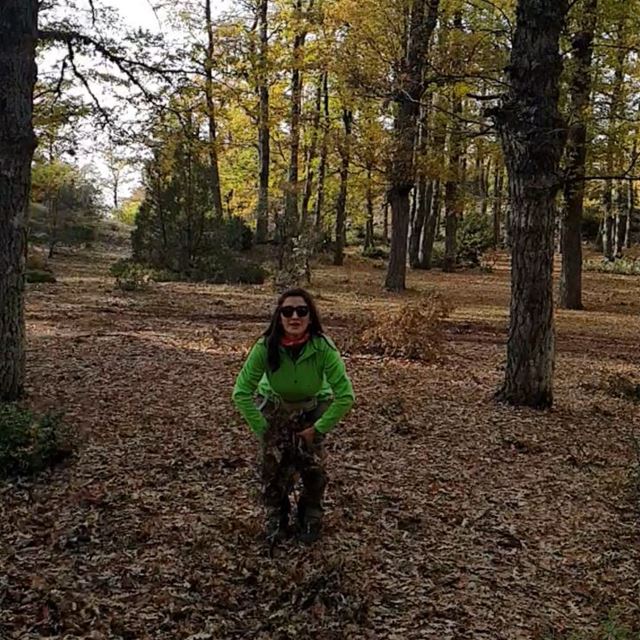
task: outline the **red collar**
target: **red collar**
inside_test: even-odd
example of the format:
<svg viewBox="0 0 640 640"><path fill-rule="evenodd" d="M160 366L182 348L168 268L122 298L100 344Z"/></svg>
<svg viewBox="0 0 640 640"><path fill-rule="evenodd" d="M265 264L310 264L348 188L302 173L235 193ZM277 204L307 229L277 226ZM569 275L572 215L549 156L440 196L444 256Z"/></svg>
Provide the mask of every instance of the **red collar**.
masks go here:
<svg viewBox="0 0 640 640"><path fill-rule="evenodd" d="M282 336L280 340L280 345L284 347L294 347L303 345L310 340L310 333L306 333L299 338L290 338L286 336Z"/></svg>

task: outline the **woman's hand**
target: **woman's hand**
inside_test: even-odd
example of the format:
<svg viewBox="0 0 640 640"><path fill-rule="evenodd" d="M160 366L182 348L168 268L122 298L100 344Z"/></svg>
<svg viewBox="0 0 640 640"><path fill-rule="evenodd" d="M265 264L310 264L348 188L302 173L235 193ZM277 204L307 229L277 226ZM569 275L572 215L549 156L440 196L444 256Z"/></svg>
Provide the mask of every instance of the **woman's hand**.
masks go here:
<svg viewBox="0 0 640 640"><path fill-rule="evenodd" d="M313 445L315 434L315 428L312 424L312 426L298 433L298 436L303 439L303 440L308 447L310 447Z"/></svg>

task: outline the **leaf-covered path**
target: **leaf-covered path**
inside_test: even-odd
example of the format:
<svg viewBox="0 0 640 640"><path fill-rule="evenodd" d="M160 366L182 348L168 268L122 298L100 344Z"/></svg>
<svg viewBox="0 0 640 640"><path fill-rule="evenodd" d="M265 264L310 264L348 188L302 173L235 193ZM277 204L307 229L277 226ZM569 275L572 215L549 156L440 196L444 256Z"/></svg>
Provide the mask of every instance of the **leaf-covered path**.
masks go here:
<svg viewBox="0 0 640 640"><path fill-rule="evenodd" d="M610 382L620 375L637 379L640 362L640 281L632 278L589 275L586 285L588 312L559 313L556 409L546 414L495 405L491 397L502 376L509 277L502 267L491 274L415 275L407 298L418 299L433 286L454 299L457 308L448 327L447 356L442 364L426 365L353 354L346 357L359 400L353 414L330 437L328 509L324 539L312 550L288 543L270 560L263 552L255 466L257 444L230 405L230 389L247 345L262 329L274 298L269 289L177 284L155 285L150 292L123 294L113 289L104 256L68 257L60 261L61 282L31 288L28 308L30 397L38 408L65 407L66 421L80 433L77 455L62 467L37 480L0 484L0 638L225 639L464 638L483 639L566 638L577 629L587 638L615 608L622 624L640 626L638 500L631 473L638 454L631 441L640 432L639 405L609 393ZM378 291L383 272L352 259L346 269L322 268L314 287L330 333L343 341L355 317L399 301Z"/></svg>

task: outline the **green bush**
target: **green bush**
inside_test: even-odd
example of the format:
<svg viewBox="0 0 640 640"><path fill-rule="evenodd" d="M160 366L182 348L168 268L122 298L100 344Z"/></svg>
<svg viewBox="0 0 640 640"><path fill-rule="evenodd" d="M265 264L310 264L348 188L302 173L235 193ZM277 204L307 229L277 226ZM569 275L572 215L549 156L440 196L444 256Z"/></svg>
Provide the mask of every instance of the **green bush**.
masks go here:
<svg viewBox="0 0 640 640"><path fill-rule="evenodd" d="M188 275L188 280L202 281L214 284L263 284L267 275L262 265L252 261L239 258L231 254L218 254L199 259L196 266Z"/></svg>
<svg viewBox="0 0 640 640"><path fill-rule="evenodd" d="M368 247L363 250L363 257L377 260L380 259L388 259L389 255L389 251L388 248L379 246L371 246L373 247Z"/></svg>
<svg viewBox="0 0 640 640"><path fill-rule="evenodd" d="M56 279L54 275L49 271L31 269L26 271L26 281L29 283L56 283Z"/></svg>
<svg viewBox="0 0 640 640"><path fill-rule="evenodd" d="M142 264L128 259L121 259L111 265L110 270L111 275L116 278L116 286L123 291L131 291L142 290L148 287L151 282L155 281L153 270Z"/></svg>
<svg viewBox="0 0 640 640"><path fill-rule="evenodd" d="M602 259L594 259L586 261L584 267L586 271L606 273L611 273L621 275L640 276L640 259L624 258L619 258L612 261L604 258Z"/></svg>
<svg viewBox="0 0 640 640"><path fill-rule="evenodd" d="M226 246L233 250L240 251L246 251L252 248L253 242L253 232L244 219L237 217L232 217L224 221L224 226L225 242Z"/></svg>
<svg viewBox="0 0 640 640"><path fill-rule="evenodd" d="M59 415L49 413L39 416L14 404L0 404L0 477L35 474L58 463L72 454L71 439L68 431L63 425Z"/></svg>
<svg viewBox="0 0 640 640"><path fill-rule="evenodd" d="M457 240L457 260L459 264L474 266L479 266L481 261L482 254L493 247L493 230L491 221L489 217L478 212L471 212L462 218L458 229Z"/></svg>

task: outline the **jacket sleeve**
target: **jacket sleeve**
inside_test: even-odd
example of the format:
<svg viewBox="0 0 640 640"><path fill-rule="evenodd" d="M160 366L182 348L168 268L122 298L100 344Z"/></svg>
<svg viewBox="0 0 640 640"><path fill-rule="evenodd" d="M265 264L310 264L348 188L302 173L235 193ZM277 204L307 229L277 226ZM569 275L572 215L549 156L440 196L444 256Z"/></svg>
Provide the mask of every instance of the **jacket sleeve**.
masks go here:
<svg viewBox="0 0 640 640"><path fill-rule="evenodd" d="M324 368L324 373L329 384L333 392L334 397L332 402L324 414L315 422L314 426L317 431L324 434L329 432L344 416L351 408L355 400L355 396L351 381L347 375L344 363L337 349L335 348L328 348L326 352Z"/></svg>
<svg viewBox="0 0 640 640"><path fill-rule="evenodd" d="M232 396L233 402L238 409L253 432L260 437L268 428L267 420L254 404L254 394L261 379L266 369L267 359L267 353L265 345L260 341L253 346L236 380Z"/></svg>

